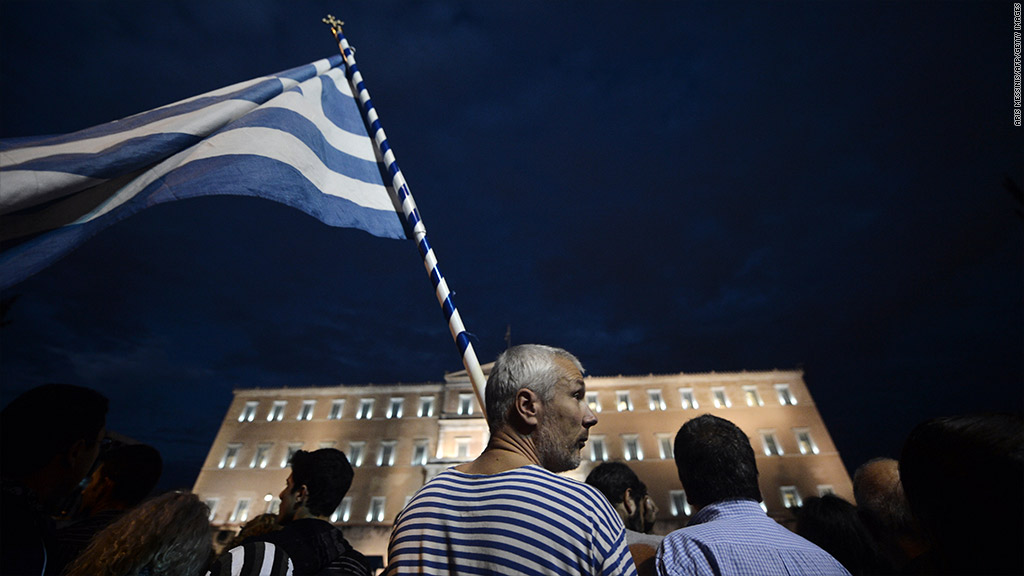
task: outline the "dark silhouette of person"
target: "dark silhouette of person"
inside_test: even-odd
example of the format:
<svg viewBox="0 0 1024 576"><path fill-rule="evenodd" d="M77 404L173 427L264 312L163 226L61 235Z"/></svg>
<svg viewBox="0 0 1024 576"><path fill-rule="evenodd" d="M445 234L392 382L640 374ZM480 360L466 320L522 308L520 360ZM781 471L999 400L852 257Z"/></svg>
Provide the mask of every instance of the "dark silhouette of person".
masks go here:
<svg viewBox="0 0 1024 576"><path fill-rule="evenodd" d="M810 497L805 500L800 508L795 511L796 521L796 533L821 547L846 567L853 576L880 574L889 574L894 571L881 554L871 534L861 521L855 505L833 494L827 494L821 497Z"/></svg>
<svg viewBox="0 0 1024 576"><path fill-rule="evenodd" d="M96 391L83 387L64 384L46 384L27 391L10 402L0 414L0 480L3 484L0 499L0 574L10 575L55 573L48 562L55 553L53 515L90 470L98 455L105 428L108 400Z"/></svg>

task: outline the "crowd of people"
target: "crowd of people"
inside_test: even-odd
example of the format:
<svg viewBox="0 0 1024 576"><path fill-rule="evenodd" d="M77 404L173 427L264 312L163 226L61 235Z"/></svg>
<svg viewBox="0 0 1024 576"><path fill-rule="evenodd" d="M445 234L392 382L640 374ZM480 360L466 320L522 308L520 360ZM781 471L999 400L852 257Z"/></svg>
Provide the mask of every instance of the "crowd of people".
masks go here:
<svg viewBox="0 0 1024 576"><path fill-rule="evenodd" d="M687 525L666 535L651 534L658 509L639 476L625 462L600 463L581 483L560 474L580 466L581 451L598 419L587 403L582 363L566 350L538 345L510 347L495 361L486 386L485 411L491 437L478 458L445 470L426 482L396 518L389 543L385 575L405 574L720 575L1024 574L1024 420L1017 414L974 414L926 420L912 430L898 459L878 458L862 464L853 475L854 503L831 494L807 499L795 513L795 530L789 530L762 509L756 458L748 436L732 422L706 413L682 423L673 445L679 480L694 511ZM213 552L208 507L190 492L176 491L150 496L161 474L162 458L152 446L110 443L105 430L108 400L92 389L51 383L31 390L11 401L0 415L0 521L0 576L209 576L370 575L376 571L328 519L350 488L355 473L344 452L331 448L293 454L278 514L258 516L246 524L220 555Z"/></svg>

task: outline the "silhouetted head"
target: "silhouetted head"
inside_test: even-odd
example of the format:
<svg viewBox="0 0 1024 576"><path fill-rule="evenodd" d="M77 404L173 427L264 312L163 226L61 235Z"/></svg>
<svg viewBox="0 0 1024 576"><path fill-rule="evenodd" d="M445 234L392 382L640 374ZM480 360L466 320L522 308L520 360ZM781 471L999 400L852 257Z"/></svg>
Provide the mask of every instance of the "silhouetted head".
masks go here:
<svg viewBox="0 0 1024 576"><path fill-rule="evenodd" d="M339 505L351 486L354 476L354 472L345 454L335 448L323 448L313 452L297 451L291 458L291 474L288 479L288 485L281 495L281 519L287 521L293 519L297 510L302 507L306 508L312 516L324 517L330 515Z"/></svg>
<svg viewBox="0 0 1024 576"><path fill-rule="evenodd" d="M763 501L758 484L758 474L754 452L746 434L732 422L709 414L705 414L692 419L684 424L677 433L674 445L674 455L679 477L690 503L699 507L730 499L749 499L759 502Z"/></svg>

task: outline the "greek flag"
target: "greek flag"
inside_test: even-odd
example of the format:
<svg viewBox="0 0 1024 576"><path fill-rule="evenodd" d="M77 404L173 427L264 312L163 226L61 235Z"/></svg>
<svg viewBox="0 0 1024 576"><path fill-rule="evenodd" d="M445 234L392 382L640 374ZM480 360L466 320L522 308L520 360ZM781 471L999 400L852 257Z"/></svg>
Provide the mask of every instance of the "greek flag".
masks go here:
<svg viewBox="0 0 1024 576"><path fill-rule="evenodd" d="M208 195L237 195L261 197L295 207L331 226L359 228L380 237L405 238L394 194L384 183L385 170L344 74L341 55L269 76L247 81L123 119L65 135L0 141L0 291L43 269L104 228L148 207L162 202Z"/></svg>

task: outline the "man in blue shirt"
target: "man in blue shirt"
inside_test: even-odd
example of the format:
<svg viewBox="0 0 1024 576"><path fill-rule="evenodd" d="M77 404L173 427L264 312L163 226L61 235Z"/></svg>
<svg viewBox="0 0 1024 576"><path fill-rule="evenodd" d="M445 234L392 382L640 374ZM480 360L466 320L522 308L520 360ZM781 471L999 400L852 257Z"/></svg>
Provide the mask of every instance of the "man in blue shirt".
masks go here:
<svg viewBox="0 0 1024 576"><path fill-rule="evenodd" d="M657 553L657 574L670 576L693 575L721 576L770 575L849 576L848 571L825 551L777 523L762 510L755 455L746 434L731 422L711 415L703 415L686 422L675 437L674 454L680 479L690 504L697 510L687 526L666 536Z"/></svg>

